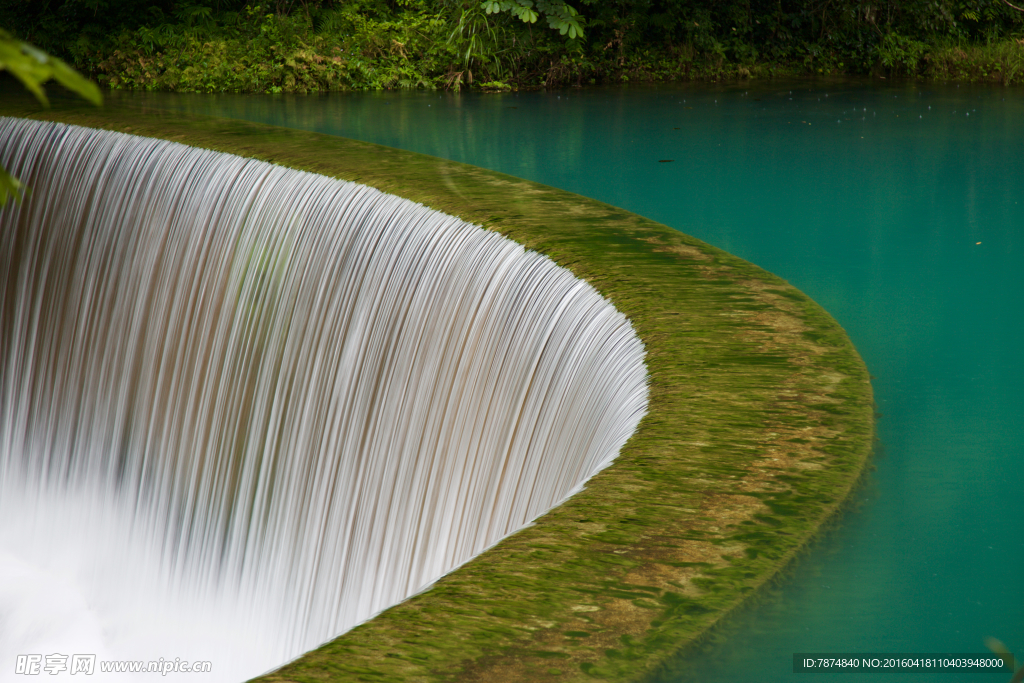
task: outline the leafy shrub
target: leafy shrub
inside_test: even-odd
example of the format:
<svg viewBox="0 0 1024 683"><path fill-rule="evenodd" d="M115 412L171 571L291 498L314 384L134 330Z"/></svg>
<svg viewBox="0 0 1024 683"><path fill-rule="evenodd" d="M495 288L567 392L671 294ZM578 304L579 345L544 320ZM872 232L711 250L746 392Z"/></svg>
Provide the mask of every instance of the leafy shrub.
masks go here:
<svg viewBox="0 0 1024 683"><path fill-rule="evenodd" d="M313 0L49 0L45 2L0 0L0 14L23 36L70 58L74 65L113 87L188 91L301 92L353 89L481 87L482 83L504 83L516 88L577 86L591 83L762 77L783 74L869 73L882 66L894 74L1020 82L1024 69L1018 42L1024 34L1024 15L999 0L919 0L866 4L857 0L795 0L702 2L698 0Z"/></svg>
<svg viewBox="0 0 1024 683"><path fill-rule="evenodd" d="M925 43L908 38L893 32L885 35L878 49L878 54L882 64L889 68L894 73L912 75L916 74L918 66L929 46Z"/></svg>

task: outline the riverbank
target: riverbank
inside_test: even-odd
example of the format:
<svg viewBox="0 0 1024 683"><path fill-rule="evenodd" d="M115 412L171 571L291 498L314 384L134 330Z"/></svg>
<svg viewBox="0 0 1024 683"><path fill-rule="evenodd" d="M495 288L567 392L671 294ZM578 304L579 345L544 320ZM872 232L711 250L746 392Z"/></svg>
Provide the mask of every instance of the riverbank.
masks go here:
<svg viewBox="0 0 1024 683"><path fill-rule="evenodd" d="M162 111L61 109L39 114L30 106L5 103L0 111L170 139L366 183L484 225L549 256L595 286L631 319L647 349L651 385L650 412L615 464L594 478L583 492L418 595L261 680L630 680L656 672L673 653L696 639L780 570L834 513L863 470L873 438L871 391L866 370L842 329L822 309L785 282L744 261L662 225L593 200L482 169L356 141L229 120L189 118Z"/></svg>
<svg viewBox="0 0 1024 683"><path fill-rule="evenodd" d="M358 90L408 89L475 90L494 92L625 83L742 81L814 76L838 77L868 74L876 78L914 78L926 81L988 82L1008 85L1024 83L1024 39L1009 38L995 43L976 45L931 45L911 40L909 47L897 45L866 70L848 68L840 54L823 54L812 59L778 62L757 61L732 62L721 57L700 56L686 50L643 51L600 59L561 54L537 62L520 75L473 80L473 69L455 64L442 65L411 59L397 40L371 54L329 46L320 40L294 47L282 46L253 53L251 45L239 40L186 40L179 51L151 51L134 45L97 53L89 72L103 85L112 89L136 89L184 92L301 93Z"/></svg>
<svg viewBox="0 0 1024 683"><path fill-rule="evenodd" d="M105 87L183 92L304 93L350 90L421 89L500 91L644 82L712 81L804 76L847 76L904 77L1012 84L1024 82L1024 12L997 0L952 8L938 3L876 7L843 2L820 5L800 0L757 7L730 0L710 6L678 0L660 3L579 3L571 12L558 10L559 2L538 4L531 23L516 15L515 2L358 0L353 2L276 0L275 5L219 0L211 6L199 1L147 0L147 12L126 0L112 0L104 13L85 11L81 4L62 0L37 5L0 0L0 13L9 29L22 38L64 59Z"/></svg>

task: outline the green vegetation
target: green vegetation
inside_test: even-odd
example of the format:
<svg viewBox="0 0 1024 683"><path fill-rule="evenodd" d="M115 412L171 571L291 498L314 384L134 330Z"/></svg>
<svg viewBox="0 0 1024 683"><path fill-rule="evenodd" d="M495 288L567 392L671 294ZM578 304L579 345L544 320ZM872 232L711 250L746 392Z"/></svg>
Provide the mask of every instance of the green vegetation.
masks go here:
<svg viewBox="0 0 1024 683"><path fill-rule="evenodd" d="M8 71L30 91L43 106L49 105L42 85L53 78L70 90L98 106L102 105L102 97L96 85L81 76L62 61L51 56L27 43L16 39L4 30L0 28L0 71ZM17 197L20 190L25 187L0 165L0 207L3 207L11 196Z"/></svg>
<svg viewBox="0 0 1024 683"><path fill-rule="evenodd" d="M255 0L0 0L0 17L18 35L58 55L109 87L197 92L314 92L355 89L420 88L497 90L663 80L705 80L800 75L868 74L1017 83L1024 81L1024 11L1005 0L721 0L712 4L695 0Z"/></svg>
<svg viewBox="0 0 1024 683"><path fill-rule="evenodd" d="M102 112L65 105L40 114L27 97L0 103L0 113L50 119L178 141L368 184L482 225L547 255L588 281L629 317L646 347L650 384L649 412L614 464L591 479L584 491L441 580L435 586L261 679L267 683L341 681L623 681L655 676L679 649L692 645L787 565L838 509L862 473L873 441L873 403L866 369L841 327L810 299L784 281L736 257L638 215L584 197L479 168L353 140L238 121L189 117L176 112L107 107ZM253 255L272 270L276 255Z"/></svg>

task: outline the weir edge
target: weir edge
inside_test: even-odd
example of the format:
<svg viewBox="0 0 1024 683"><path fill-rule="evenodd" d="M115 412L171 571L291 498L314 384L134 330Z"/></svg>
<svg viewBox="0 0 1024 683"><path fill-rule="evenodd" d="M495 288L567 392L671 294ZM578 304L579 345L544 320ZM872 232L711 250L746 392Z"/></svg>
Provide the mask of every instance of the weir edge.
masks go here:
<svg viewBox="0 0 1024 683"><path fill-rule="evenodd" d="M621 681L651 678L682 648L694 642L780 571L835 513L865 469L874 437L872 394L866 368L844 331L824 310L786 282L734 256L653 221L591 199L476 167L348 139L231 120L194 117L156 109L130 108L96 110L69 106L41 112L29 104L0 104L0 113L144 135L259 159L373 186L484 226L546 255L586 280L628 316L647 348L651 385L649 412L614 464L589 481L585 490L412 598L257 681L268 682L342 680L403 681Z"/></svg>

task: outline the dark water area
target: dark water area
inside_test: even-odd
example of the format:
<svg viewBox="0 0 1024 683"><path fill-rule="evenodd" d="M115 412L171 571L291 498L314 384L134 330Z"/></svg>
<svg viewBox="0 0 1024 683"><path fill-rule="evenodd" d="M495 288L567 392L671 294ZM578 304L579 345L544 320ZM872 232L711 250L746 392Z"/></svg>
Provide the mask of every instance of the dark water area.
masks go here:
<svg viewBox="0 0 1024 683"><path fill-rule="evenodd" d="M984 638L993 635L1024 656L1024 398L1024 314L1024 90L1011 88L887 82L883 85L816 83L630 88L495 95L419 93L338 94L305 97L121 95L159 106L327 132L462 161L567 189L643 214L741 256L789 280L824 306L847 330L872 372L879 413L876 467L839 527L815 545L765 601L736 617L722 642L687 658L675 681L830 681L844 674L793 674L793 653L985 653ZM1005 673L858 674L856 681L1008 681Z"/></svg>

